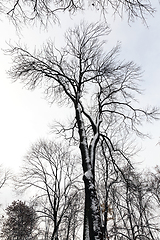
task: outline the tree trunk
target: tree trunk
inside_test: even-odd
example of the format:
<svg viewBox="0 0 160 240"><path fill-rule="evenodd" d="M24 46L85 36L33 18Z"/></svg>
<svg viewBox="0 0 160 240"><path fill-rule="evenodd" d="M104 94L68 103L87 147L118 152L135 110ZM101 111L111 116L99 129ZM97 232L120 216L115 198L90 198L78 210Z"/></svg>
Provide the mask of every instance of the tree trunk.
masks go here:
<svg viewBox="0 0 160 240"><path fill-rule="evenodd" d="M90 240L89 231L89 221L87 211L88 208L89 210L89 205L87 199L86 192L85 195L85 201L84 216L84 223L83 236L83 240Z"/></svg>
<svg viewBox="0 0 160 240"><path fill-rule="evenodd" d="M83 236L84 240L102 240L103 238L101 223L100 211L99 206L99 200L98 200L95 186L95 182L92 163L91 162L91 156L88 145L87 140L84 123L82 116L81 108L80 104L77 104L76 109L76 117L79 131L80 141L80 148L82 160L82 165L84 174L83 178L85 186L85 204L84 225L84 232ZM89 230L89 235L88 232L88 228Z"/></svg>
<svg viewBox="0 0 160 240"><path fill-rule="evenodd" d="M99 204L99 200L98 200L94 182L93 180L93 176L91 171L89 171L84 174L84 175L85 191L85 214L84 231L84 240L89 240L87 239L94 240L101 240L103 239L102 230L100 213ZM89 235L87 231L89 229ZM87 228L87 223L88 225L88 229Z"/></svg>

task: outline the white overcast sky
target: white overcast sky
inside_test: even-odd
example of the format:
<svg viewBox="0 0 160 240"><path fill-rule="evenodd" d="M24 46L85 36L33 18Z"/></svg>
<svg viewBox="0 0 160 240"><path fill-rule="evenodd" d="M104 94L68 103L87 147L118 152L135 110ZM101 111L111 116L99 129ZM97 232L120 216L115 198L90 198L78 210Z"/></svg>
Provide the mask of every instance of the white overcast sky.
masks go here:
<svg viewBox="0 0 160 240"><path fill-rule="evenodd" d="M0 31L1 35L0 40L0 120L0 162L6 167L12 168L16 171L21 163L22 158L25 155L31 144L40 138L47 137L50 130L48 126L53 120L64 116L64 110L60 109L56 106L51 106L44 100L40 90L31 92L24 89L22 84L18 83L11 83L11 79L7 76L6 71L10 68L11 60L9 56L5 56L2 50L7 48L7 41L13 44L17 42L28 45L30 49L34 49L35 46L39 47L48 38L53 39L58 46L62 45L63 39L64 29L74 25L82 19L86 19L90 22L95 21L97 13L91 12L87 13L72 17L72 19L64 15L61 16L61 26L57 25L53 25L47 32L42 29L25 27L21 31L21 35L18 36L13 25L3 18L0 22ZM108 40L106 47L107 50L116 45L117 41L121 41L121 59L132 60L136 63L141 66L144 71L143 77L142 88L146 90L140 100L140 104L144 106L151 105L160 106L160 5L157 4L158 10L154 17L148 17L148 27L142 24L141 20L138 20L133 23L128 24L126 19L122 20L116 16L116 20L108 17L110 26L112 31L107 38ZM160 157L160 145L157 144L160 138L160 122L155 122L151 125L144 125L144 129L152 135L152 139L148 140L142 140L141 144L144 150L139 154L139 160L144 161L143 166L152 166L159 163ZM53 136L49 135L50 139Z"/></svg>

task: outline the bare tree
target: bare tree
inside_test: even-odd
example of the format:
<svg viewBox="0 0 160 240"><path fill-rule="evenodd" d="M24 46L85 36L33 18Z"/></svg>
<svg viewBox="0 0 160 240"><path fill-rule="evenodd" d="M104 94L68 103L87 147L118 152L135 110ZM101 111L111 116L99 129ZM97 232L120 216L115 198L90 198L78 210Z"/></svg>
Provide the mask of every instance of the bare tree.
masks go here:
<svg viewBox="0 0 160 240"><path fill-rule="evenodd" d="M83 225L83 214L82 214L84 206L84 194L76 192L76 195L75 193L71 195L72 199L70 207L68 209L64 215L64 217L62 223L60 227L60 232L61 236L60 239L66 238L65 239L65 240L69 240L82 239L81 229Z"/></svg>
<svg viewBox="0 0 160 240"><path fill-rule="evenodd" d="M96 181L98 193L100 201L101 217L102 221L104 238L117 240L124 239L159 239L159 234L160 230L159 219L160 214L159 210L159 191L160 187L159 184L160 175L159 166L156 167L155 172L147 171L137 171L137 165L132 160L137 149L135 149L133 143L125 138L121 143L121 148L127 157L127 161L123 161L119 154L109 153L107 149L108 148L103 141L98 153L99 162L97 160L96 173Z"/></svg>
<svg viewBox="0 0 160 240"><path fill-rule="evenodd" d="M152 170L145 171L145 175L146 183L147 183L146 185L148 190L154 197L158 205L160 206L159 203L160 205L160 166L158 165L151 171Z"/></svg>
<svg viewBox="0 0 160 240"><path fill-rule="evenodd" d="M102 147L102 143L105 145L108 152L114 161L114 155L118 153L122 160L128 160L121 146L120 142L127 134L143 136L138 127L142 124L143 120L151 120L157 118L157 109L153 108L149 109L141 109L135 100L135 95L140 93L138 85L141 75L140 68L136 66L133 62L120 62L117 58L119 47L118 45L108 52L104 51L104 41L100 41L100 37L105 38L109 31L105 24L94 23L89 25L82 23L81 25L69 30L66 35L66 47L60 50L56 50L51 41L44 47L42 51L32 54L25 49L18 47L14 47L9 51L14 57L14 65L10 72L10 76L15 80L20 79L28 89L32 90L40 86L44 87L44 92L51 101L56 101L69 104L75 111L74 118L70 126L61 128L59 132L70 130L70 138L78 142L81 154L83 173L83 179L85 187L85 202L84 225L84 239L103 239L99 198L98 200L95 179L95 164L97 160L97 151L98 147ZM66 136L69 136L69 131ZM115 146L114 142L118 143Z"/></svg>
<svg viewBox="0 0 160 240"><path fill-rule="evenodd" d="M38 19L42 23L46 25L51 20L55 21L59 19L58 12L68 12L72 14L78 11L83 11L88 8L94 10L100 11L107 20L107 14L108 10L112 10L115 14L116 13L122 17L124 13L127 13L129 22L131 19L132 21L136 18L140 18L145 21L146 14L153 14L155 10L150 1L148 0L144 1L140 0L141 1L135 0L115 0L99 1L101 0L86 1L82 0L76 1L78 0L57 0L59 1L53 0L48 1L46 0L30 0L26 1L22 0L14 0L10 1L3 1L2 5L2 9L6 12L6 6L8 6L7 14L16 22L19 21L19 24L22 20L27 21L35 21Z"/></svg>
<svg viewBox="0 0 160 240"><path fill-rule="evenodd" d="M104 236L108 239L120 240L121 239L150 239L154 240L158 239L159 234L160 230L159 223L159 204L156 198L150 185L151 181L148 181L148 176L144 172L136 172L136 169L130 164L125 164L125 162L121 162L119 165L121 171L115 171L112 167L117 168L112 163L112 161L108 161L108 173L102 168L98 170L103 173L103 177L108 175L108 178L102 178L100 182L102 185L98 185L101 204L102 219L103 223Z"/></svg>
<svg viewBox="0 0 160 240"><path fill-rule="evenodd" d="M0 167L0 195L4 193L3 192L2 188L5 187L5 186L10 178L11 176L11 172L9 170L5 170L1 164ZM4 216L2 215L1 214L0 223L0 227L1 229L2 225L4 219ZM0 202L0 208L2 205L2 198ZM0 236L2 239L1 235Z"/></svg>
<svg viewBox="0 0 160 240"><path fill-rule="evenodd" d="M71 231L71 226L73 223L73 221L78 213L80 214L82 210L82 206L79 205L83 203L80 197L80 191L78 185L80 186L81 178L80 179L81 173L76 171L78 164L75 158L77 157L71 155L68 148L61 147L62 145L54 143L51 141L39 141L36 145L35 143L24 159L24 165L21 172L20 176L16 181L16 185L19 190L23 191L27 189L32 190L35 196L33 200L36 206L36 211L39 217L43 222L46 218L49 225L46 225L47 229L50 224L50 227L46 233L45 239L59 239L63 231L63 236L65 236L63 229L64 225L64 219L68 216L70 220L70 227L68 223L68 230ZM75 222L75 233L80 224L77 219ZM73 156L75 161L73 163Z"/></svg>
<svg viewBox="0 0 160 240"><path fill-rule="evenodd" d="M0 189L4 186L6 182L10 177L11 176L11 172L8 170L4 170L2 166L0 164Z"/></svg>

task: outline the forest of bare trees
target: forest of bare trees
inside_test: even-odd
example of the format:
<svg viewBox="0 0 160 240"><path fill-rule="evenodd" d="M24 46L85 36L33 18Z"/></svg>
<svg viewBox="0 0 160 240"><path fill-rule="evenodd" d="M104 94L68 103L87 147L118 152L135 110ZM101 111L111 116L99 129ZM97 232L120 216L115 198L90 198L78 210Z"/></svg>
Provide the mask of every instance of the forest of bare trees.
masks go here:
<svg viewBox="0 0 160 240"><path fill-rule="evenodd" d="M134 163L133 158L139 147L133 143L138 139L142 139L148 135L140 129L143 123L158 120L160 111L155 107L149 107L143 108L137 99L141 93L140 82L142 78L142 69L132 61L123 61L120 57L120 43L108 50L107 39L110 32L107 22L107 12L112 11L122 17L127 15L127 22L140 18L146 24L146 14L154 14L155 9L149 1L111 1L47 1L43 0L37 1L22 1L18 0L9 2L6 6L1 2L1 12L11 18L17 27L23 24L39 22L47 28L48 23L55 24L59 19L59 12L69 12L71 15L89 8L102 12L103 21L88 23L83 20L80 24L67 30L65 36L65 44L62 48L58 48L51 39L40 49L32 52L26 47L11 44L5 52L12 58L13 65L8 72L13 81L19 82L29 90L41 89L49 103L57 103L71 109L73 113L69 121L64 123L59 123L51 127L55 137L53 140L41 140L34 143L25 155L19 175L13 177L14 188L20 195L24 193L34 193L30 200L31 208L35 212L36 232L33 239L56 240L74 240L78 239L89 240L103 240L107 239L116 240L143 240L147 239L156 240L160 239L159 210L160 171L158 165L153 172L138 170L138 164ZM4 220L2 226L3 238L7 240L21 239L30 239L28 235L19 237L13 227L12 236L8 233L13 221L9 220ZM7 177L7 172L0 182L1 191ZM6 213L11 207L6 208ZM18 218L14 222L18 223Z"/></svg>

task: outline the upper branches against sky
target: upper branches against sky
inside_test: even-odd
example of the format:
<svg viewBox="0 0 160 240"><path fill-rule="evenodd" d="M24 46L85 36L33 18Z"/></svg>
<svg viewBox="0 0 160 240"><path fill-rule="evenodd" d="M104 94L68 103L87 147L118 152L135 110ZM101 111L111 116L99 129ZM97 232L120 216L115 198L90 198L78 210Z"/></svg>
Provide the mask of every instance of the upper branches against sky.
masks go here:
<svg viewBox="0 0 160 240"><path fill-rule="evenodd" d="M72 15L79 11L83 11L87 9L95 10L99 12L104 16L105 20L107 20L107 13L111 10L112 13L117 14L123 17L124 13L128 15L128 21L132 21L136 18L140 18L145 22L147 14L153 14L155 10L153 6L149 0L108 0L104 1L98 0L90 0L86 1L82 0L49 0L51 1L45 0L27 0L29 1L21 0L10 0L8 5L8 1L1 1L2 10L10 16L13 21L17 24L24 22L32 22L36 20L40 20L40 22L46 26L48 22L52 20L55 22L60 19L58 13L61 12L68 12ZM7 5L7 10L6 8Z"/></svg>
<svg viewBox="0 0 160 240"><path fill-rule="evenodd" d="M109 29L103 24L96 23L87 25L83 22L81 25L69 30L66 34L66 46L60 50L56 49L51 41L38 52L31 53L26 49L19 47L11 47L9 52L12 54L14 64L10 72L11 77L16 80L19 79L27 88L32 90L38 87L42 87L45 93L50 100L68 104L74 109L74 115L73 120L70 126L62 129L64 131L70 130L70 137L78 142L81 154L83 173L83 177L85 188L85 206L84 239L103 239L101 218L99 210L99 201L97 195L95 184L95 164L98 160L96 152L98 147L102 149L102 156L104 145L108 152L117 172L120 170L115 160L115 153L118 153L118 157L125 161L127 157L121 144L121 139L125 139L128 135L136 135L141 136L143 135L139 129L139 127L144 120L152 120L157 118L158 112L156 108L142 109L136 102L136 94L140 94L139 85L139 81L141 77L141 69L133 62L121 62L116 58L119 51L119 45L107 52L105 42L99 39L104 37L109 33Z"/></svg>

